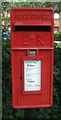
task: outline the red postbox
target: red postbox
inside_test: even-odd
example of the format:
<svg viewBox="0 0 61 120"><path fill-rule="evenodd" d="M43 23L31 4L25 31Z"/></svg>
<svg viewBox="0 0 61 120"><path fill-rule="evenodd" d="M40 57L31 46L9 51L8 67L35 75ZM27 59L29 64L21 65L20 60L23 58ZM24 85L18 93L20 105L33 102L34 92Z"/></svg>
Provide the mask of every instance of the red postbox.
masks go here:
<svg viewBox="0 0 61 120"><path fill-rule="evenodd" d="M11 53L12 71L12 103L14 108L32 108L45 107L49 107L52 105L52 101L53 83L53 62L54 44L54 21L54 12L52 8L12 8L11 11Z"/></svg>

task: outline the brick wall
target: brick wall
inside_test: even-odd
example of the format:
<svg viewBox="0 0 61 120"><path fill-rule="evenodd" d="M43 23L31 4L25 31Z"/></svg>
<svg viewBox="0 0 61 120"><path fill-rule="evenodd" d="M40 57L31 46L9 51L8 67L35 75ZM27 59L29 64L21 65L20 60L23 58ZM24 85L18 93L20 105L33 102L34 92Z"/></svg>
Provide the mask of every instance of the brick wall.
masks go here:
<svg viewBox="0 0 61 120"><path fill-rule="evenodd" d="M61 11L60 13L59 24L59 32L61 32Z"/></svg>
<svg viewBox="0 0 61 120"><path fill-rule="evenodd" d="M59 19L54 19L54 27L59 27Z"/></svg>

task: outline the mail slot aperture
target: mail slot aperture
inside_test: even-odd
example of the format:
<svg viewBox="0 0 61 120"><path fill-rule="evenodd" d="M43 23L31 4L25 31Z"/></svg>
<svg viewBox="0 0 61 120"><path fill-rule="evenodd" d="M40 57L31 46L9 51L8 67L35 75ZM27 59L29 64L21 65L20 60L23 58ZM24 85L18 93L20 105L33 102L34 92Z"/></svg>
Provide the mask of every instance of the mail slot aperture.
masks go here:
<svg viewBox="0 0 61 120"><path fill-rule="evenodd" d="M50 26L25 26L15 25L14 28L15 33L17 31L48 31L49 32L51 28Z"/></svg>

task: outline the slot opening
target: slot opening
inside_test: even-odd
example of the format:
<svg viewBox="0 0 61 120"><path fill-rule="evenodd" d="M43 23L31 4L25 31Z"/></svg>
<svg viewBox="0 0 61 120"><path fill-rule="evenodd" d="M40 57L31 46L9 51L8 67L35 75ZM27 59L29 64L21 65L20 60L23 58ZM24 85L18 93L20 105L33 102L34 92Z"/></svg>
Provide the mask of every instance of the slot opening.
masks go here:
<svg viewBox="0 0 61 120"><path fill-rule="evenodd" d="M14 25L14 30L17 31L50 31L51 27L52 26L22 26L16 25L15 27Z"/></svg>

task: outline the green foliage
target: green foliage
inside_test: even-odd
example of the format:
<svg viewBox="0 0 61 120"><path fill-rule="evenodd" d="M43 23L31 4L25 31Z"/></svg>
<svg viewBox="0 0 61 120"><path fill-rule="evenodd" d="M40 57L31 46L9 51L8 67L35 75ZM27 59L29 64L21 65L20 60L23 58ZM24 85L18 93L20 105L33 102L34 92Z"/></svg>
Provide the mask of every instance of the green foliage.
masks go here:
<svg viewBox="0 0 61 120"><path fill-rule="evenodd" d="M59 8L60 13L61 11L61 0L58 4Z"/></svg>
<svg viewBox="0 0 61 120"><path fill-rule="evenodd" d="M57 41L61 41L61 32L58 32L54 34L54 40Z"/></svg>
<svg viewBox="0 0 61 120"><path fill-rule="evenodd" d="M2 47L3 53L2 51L3 57L3 62L2 60L3 65L2 63L3 71L2 70L3 74L2 76L3 80L3 89L2 87L3 92L1 93L3 93L2 102L3 103L2 110L3 117L2 120L15 120L22 119L24 115L24 110L22 109L13 109L12 106L12 96L11 85L12 87L11 80L11 60L10 55L11 57L10 44L10 35L2 35ZM51 119L51 120L55 119L59 120L61 117L61 105L60 107L61 101L61 50L60 48L56 48L56 44L55 46L55 50L54 55L55 59L54 64L55 64L54 71L54 87L53 102L53 106L50 108L37 108L36 111L36 120L45 119ZM43 6L48 7L52 6L51 5L50 2L48 5L47 2L44 6L44 3L35 2L35 3L30 2L26 3L28 2L23 3L25 2L19 3L14 3L2 2L2 8L3 10L7 10L9 13L9 11L11 8L12 7L45 7ZM6 24L9 22L9 18L6 18L5 21L6 21L4 29L2 30L2 34L4 31L8 32L8 27L10 27ZM55 33L55 41L57 40L61 40L60 37L61 39L61 33ZM56 7L57 6L59 6L55 4L55 9Z"/></svg>
<svg viewBox="0 0 61 120"><path fill-rule="evenodd" d="M45 2L46 3L42 2L18 2L20 3L16 2L2 2L2 10L7 10L8 12L11 8L12 7L51 7L56 11L54 12L58 12L61 11L61 1L59 2L47 2L49 3Z"/></svg>

